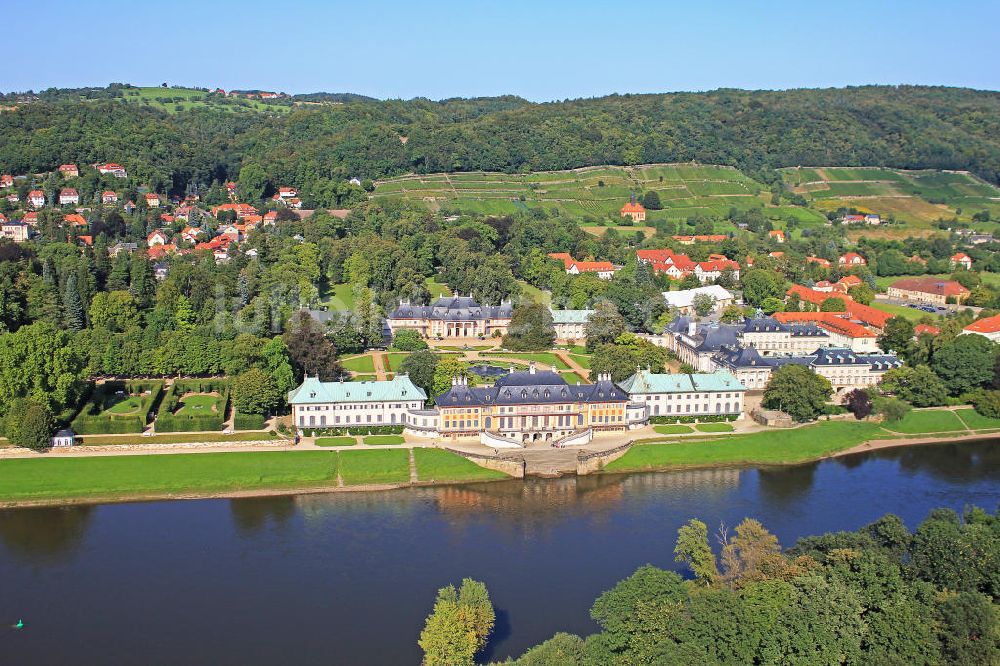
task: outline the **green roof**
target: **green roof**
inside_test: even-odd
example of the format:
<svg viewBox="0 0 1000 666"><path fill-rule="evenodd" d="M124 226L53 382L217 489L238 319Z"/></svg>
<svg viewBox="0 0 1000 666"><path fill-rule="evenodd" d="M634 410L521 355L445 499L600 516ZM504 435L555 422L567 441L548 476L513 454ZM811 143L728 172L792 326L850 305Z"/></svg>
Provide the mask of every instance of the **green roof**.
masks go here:
<svg viewBox="0 0 1000 666"><path fill-rule="evenodd" d="M691 374L656 374L642 369L627 379L619 385L630 394L661 393L678 393L704 391L708 392L717 391L746 391L745 387L729 371L719 370L713 373Z"/></svg>
<svg viewBox="0 0 1000 666"><path fill-rule="evenodd" d="M288 394L288 404L313 404L363 402L426 400L426 393L414 384L406 375L400 374L395 376L392 380L352 382L322 382L316 377L306 377L302 384Z"/></svg>
<svg viewBox="0 0 1000 666"><path fill-rule="evenodd" d="M588 322L590 317L594 312L594 310L554 310L550 308L554 324L569 324L580 323L584 324Z"/></svg>

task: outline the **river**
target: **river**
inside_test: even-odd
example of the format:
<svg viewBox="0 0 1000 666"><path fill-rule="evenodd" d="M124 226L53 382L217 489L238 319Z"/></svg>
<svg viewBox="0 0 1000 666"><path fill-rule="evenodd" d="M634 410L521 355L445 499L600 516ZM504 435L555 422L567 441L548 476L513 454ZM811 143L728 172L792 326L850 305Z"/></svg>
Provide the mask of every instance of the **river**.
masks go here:
<svg viewBox="0 0 1000 666"><path fill-rule="evenodd" d="M913 529L931 508L975 504L994 510L1000 497L1000 441L889 449L794 467L702 470L521 481L364 493L322 494L229 500L169 501L0 511L0 664L417 664L421 653L415 642L438 587L468 575L486 582L498 611L497 630L487 658L515 655L561 630L584 634L596 629L587 614L594 598L645 562L675 568L671 551L678 526L695 516L713 528L723 522L731 526L747 515L760 519L787 547L799 536L857 527L893 511ZM20 632L9 627L20 618L26 623Z"/></svg>

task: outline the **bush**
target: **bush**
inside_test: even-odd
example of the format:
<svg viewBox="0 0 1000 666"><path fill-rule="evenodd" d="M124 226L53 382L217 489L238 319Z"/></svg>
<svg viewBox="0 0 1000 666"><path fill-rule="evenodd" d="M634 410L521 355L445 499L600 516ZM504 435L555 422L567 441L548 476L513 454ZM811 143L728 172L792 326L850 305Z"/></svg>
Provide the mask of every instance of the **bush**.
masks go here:
<svg viewBox="0 0 1000 666"><path fill-rule="evenodd" d="M418 332L413 330L405 329L397 332L394 336L390 345L391 349L402 351L415 351L427 349L428 345L422 338Z"/></svg>
<svg viewBox="0 0 1000 666"><path fill-rule="evenodd" d="M263 415L251 414L245 414L237 412L234 417L234 430L262 430L265 425L265 418Z"/></svg>
<svg viewBox="0 0 1000 666"><path fill-rule="evenodd" d="M975 394L972 398L972 403L976 412L985 417L995 419L1000 419L1000 391L981 391Z"/></svg>
<svg viewBox="0 0 1000 666"><path fill-rule="evenodd" d="M874 403L875 411L884 417L885 422L897 422L903 419L911 410L911 406L907 403L897 398L881 398Z"/></svg>

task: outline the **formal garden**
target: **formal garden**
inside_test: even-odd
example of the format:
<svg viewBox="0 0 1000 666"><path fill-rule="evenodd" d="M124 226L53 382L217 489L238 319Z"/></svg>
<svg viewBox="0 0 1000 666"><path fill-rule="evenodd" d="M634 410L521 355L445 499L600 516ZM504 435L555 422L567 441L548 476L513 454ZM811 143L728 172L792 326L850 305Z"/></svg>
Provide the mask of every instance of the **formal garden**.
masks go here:
<svg viewBox="0 0 1000 666"><path fill-rule="evenodd" d="M157 417L155 427L158 432L218 431L223 429L229 403L230 386L226 379L201 379L176 380L165 394Z"/></svg>
<svg viewBox="0 0 1000 666"><path fill-rule="evenodd" d="M156 408L163 391L163 381L136 381L108 381L94 386L91 397L71 424L72 429L79 434L115 434L142 433L151 414Z"/></svg>

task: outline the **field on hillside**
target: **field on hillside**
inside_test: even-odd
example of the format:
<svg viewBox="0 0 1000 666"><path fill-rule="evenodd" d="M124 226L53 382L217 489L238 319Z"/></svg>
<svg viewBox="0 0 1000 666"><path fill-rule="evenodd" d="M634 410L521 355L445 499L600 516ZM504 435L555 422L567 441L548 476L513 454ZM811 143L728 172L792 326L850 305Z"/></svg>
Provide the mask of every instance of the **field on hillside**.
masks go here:
<svg viewBox="0 0 1000 666"><path fill-rule="evenodd" d="M1000 189L993 186L966 172L915 171L875 168L810 167L781 169L786 184L795 192L803 195L822 211L835 210L841 207L853 207L863 212L878 213L885 218L891 215L911 228L930 229L930 223L939 218L957 217L968 221L974 213L987 208L995 216L1000 214ZM864 230L864 235L900 235L904 230L883 227Z"/></svg>
<svg viewBox="0 0 1000 666"><path fill-rule="evenodd" d="M733 206L742 210L766 202L759 192L766 188L737 170L727 167L684 164L680 165L652 165L633 167L592 167L566 171L513 174L477 172L402 176L377 182L374 197L400 197L424 203L434 210L440 209L491 214L502 214L542 207L547 211L557 209L563 214L579 218L586 224L618 224L620 207L634 194L639 195L650 190L657 191L664 210L648 211L647 221L662 219L684 219L699 213L723 218ZM793 215L822 222L823 218L811 211L780 207L773 209L777 218Z"/></svg>
<svg viewBox="0 0 1000 666"><path fill-rule="evenodd" d="M124 99L129 103L149 105L173 113L201 108L220 110L239 113L256 112L285 113L289 110L288 106L270 103L254 99L246 99L226 98L195 89L182 88L138 87L123 90Z"/></svg>

